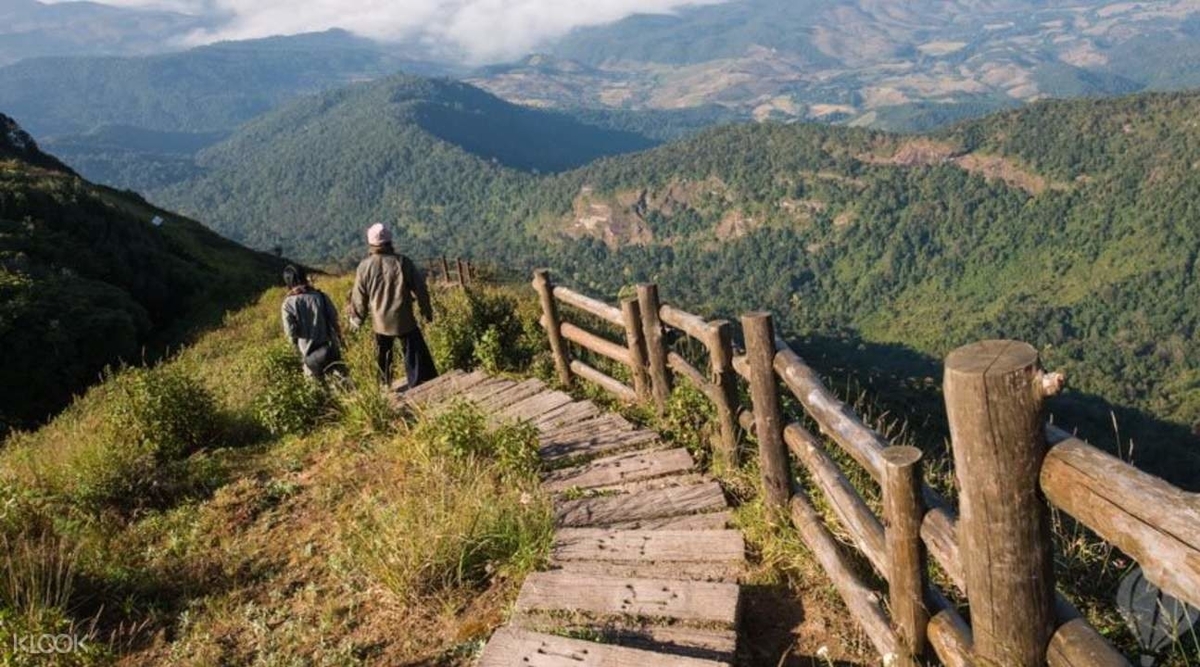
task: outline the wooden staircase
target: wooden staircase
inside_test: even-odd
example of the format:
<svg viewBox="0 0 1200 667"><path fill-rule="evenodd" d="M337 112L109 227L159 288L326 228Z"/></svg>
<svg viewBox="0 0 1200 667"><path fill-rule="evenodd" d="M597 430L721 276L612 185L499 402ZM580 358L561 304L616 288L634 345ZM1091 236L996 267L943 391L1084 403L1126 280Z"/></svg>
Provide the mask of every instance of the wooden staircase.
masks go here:
<svg viewBox="0 0 1200 667"><path fill-rule="evenodd" d="M603 411L591 401L577 401L537 380L515 381L477 372L452 372L402 395L401 402L428 410L459 399L475 403L496 423L521 419L537 427L544 467L543 485L554 497L557 526L549 570L531 575L521 589L512 619L487 643L479 663L480 667L712 667L731 664L736 650L740 604L737 580L744 566L744 541L739 531L728 529L731 513L720 485L700 473L686 449L667 447L654 432L639 429L621 416Z"/></svg>

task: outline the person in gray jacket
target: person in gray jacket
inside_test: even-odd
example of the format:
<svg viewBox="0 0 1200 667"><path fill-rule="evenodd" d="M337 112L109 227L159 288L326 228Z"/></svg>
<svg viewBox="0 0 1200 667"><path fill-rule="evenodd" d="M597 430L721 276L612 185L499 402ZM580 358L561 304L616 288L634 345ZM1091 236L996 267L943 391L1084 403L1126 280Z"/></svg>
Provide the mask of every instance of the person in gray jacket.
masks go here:
<svg viewBox="0 0 1200 667"><path fill-rule="evenodd" d="M350 317L352 326L357 329L370 314L375 337L380 380L386 387L391 384L394 345L397 339L402 341L407 385L411 389L438 376L434 362L418 325L413 309L415 301L425 322L433 322L433 313L429 293L423 276L408 257L395 253L391 232L382 224L376 223L366 231L370 254L358 265L355 283L351 296Z"/></svg>
<svg viewBox="0 0 1200 667"><path fill-rule="evenodd" d="M304 270L294 265L288 265L284 272L284 280L289 291L282 304L281 313L285 334L300 353L306 375L322 382L327 373L341 365L340 334L337 310L327 295L311 286Z"/></svg>

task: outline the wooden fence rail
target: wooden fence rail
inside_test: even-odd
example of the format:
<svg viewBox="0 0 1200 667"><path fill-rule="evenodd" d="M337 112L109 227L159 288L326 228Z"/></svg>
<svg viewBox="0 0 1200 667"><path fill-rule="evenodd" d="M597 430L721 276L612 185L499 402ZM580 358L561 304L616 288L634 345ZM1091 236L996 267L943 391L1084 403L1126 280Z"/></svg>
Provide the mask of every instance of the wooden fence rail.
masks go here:
<svg viewBox="0 0 1200 667"><path fill-rule="evenodd" d="M661 301L656 284L637 285L637 298L623 300L619 308L551 283L548 271L538 270L533 281L542 299L543 319L561 382L580 376L626 401L651 403L663 411L678 377L693 385L715 406L720 432L713 444L717 459L737 466L742 431L757 441L763 498L791 521L886 664L917 665L932 655L951 667L1124 666L1130 665L1055 588L1049 521L1050 505L1058 507L1136 560L1149 580L1179 599L1200 606L1200 495L1187 493L1098 450L1045 421L1043 402L1061 386L1061 377L1042 372L1036 349L1015 341L986 341L955 350L946 360L945 394L958 487L958 509L922 480L922 452L910 447L894 447L829 390L815 371L777 335L769 313L748 313L740 321L746 352L735 354L733 324L707 320ZM830 452L827 442L841 449L879 486L881 517ZM623 330L625 340L618 343L560 319L560 302ZM632 387L570 356L567 341L629 368ZM675 330L702 344L710 359L707 370L667 346L668 330ZM929 577L934 562L968 603L971 625ZM782 413L780 391L791 393L822 437ZM850 558L846 546L860 553L887 587L886 602ZM815 508L814 494L819 494L851 544L841 544ZM743 406L737 376L746 381L751 401ZM804 488L793 467L803 467L812 488Z"/></svg>

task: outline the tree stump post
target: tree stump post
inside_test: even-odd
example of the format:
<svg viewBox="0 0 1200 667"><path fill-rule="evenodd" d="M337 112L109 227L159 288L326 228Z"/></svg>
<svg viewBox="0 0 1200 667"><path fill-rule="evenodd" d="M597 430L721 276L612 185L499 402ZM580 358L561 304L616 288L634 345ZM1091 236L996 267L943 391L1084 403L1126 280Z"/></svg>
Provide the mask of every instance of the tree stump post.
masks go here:
<svg viewBox="0 0 1200 667"><path fill-rule="evenodd" d="M764 312L753 312L742 316L741 320L747 348L747 360L750 366L750 383L756 436L759 445L761 474L765 497L769 506L778 509L785 509L790 498L791 484L787 450L783 438L783 420L774 367L776 352L775 334L771 314Z"/></svg>
<svg viewBox="0 0 1200 667"><path fill-rule="evenodd" d="M968 594L976 660L987 667L1032 667L1045 664L1048 645L1054 629L1054 586L1049 509L1039 492L1038 479L1047 448L1044 432L1044 384L1037 351L1027 343L992 340L955 349L945 360L944 391L960 498L959 542Z"/></svg>
<svg viewBox="0 0 1200 667"><path fill-rule="evenodd" d="M647 368L646 347L638 298L627 298L620 301L631 365L631 373L635 390L638 396L639 401L647 401L651 399L652 391Z"/></svg>
<svg viewBox="0 0 1200 667"><path fill-rule="evenodd" d="M927 558L920 530L925 511L921 488L921 451L913 447L888 447L883 454L884 462L882 488L890 603L893 621L897 627L903 650L897 667L917 667L921 662L927 646L927 628L930 616L925 604L925 594L927 587Z"/></svg>
<svg viewBox="0 0 1200 667"><path fill-rule="evenodd" d="M553 292L553 287L548 269L539 269L534 272L533 287L539 292L543 313L542 323L547 333L559 381L564 386L571 386L572 376L566 343L561 332L561 322Z"/></svg>
<svg viewBox="0 0 1200 667"><path fill-rule="evenodd" d="M723 462L732 468L739 464L739 426L737 420L737 410L738 398L735 372L732 365L733 354L732 347L732 323L724 320L709 323L705 343L709 350L711 370L711 380L716 390L713 395L716 406L718 424L720 429L718 447Z"/></svg>
<svg viewBox="0 0 1200 667"><path fill-rule="evenodd" d="M667 351L664 339L663 325L660 316L661 305L657 285L652 283L637 284L637 294L644 334L649 371L656 408L660 415L664 413L672 391L671 378L667 363Z"/></svg>

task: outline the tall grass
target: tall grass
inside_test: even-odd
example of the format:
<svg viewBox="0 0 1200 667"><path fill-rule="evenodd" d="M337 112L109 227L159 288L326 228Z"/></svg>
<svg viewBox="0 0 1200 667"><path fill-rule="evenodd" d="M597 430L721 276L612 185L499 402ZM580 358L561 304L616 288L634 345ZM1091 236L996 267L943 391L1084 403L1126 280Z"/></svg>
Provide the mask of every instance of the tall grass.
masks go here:
<svg viewBox="0 0 1200 667"><path fill-rule="evenodd" d="M518 579L545 561L554 525L548 500L540 494L535 471L536 437L528 428L508 425L489 430L482 414L470 404L458 404L437 415L430 416L414 431L398 435L384 445L388 463L370 487L377 490L365 494L356 505L345 538L351 558L394 594L410 602L430 597L452 604L494 580Z"/></svg>

